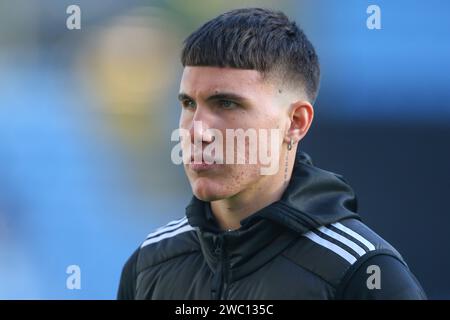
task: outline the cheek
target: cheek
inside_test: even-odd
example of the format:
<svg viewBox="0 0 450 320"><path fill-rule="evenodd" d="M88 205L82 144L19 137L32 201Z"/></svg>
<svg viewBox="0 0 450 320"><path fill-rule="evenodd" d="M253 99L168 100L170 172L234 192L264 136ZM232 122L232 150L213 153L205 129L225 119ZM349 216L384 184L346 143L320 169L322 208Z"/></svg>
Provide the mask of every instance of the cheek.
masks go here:
<svg viewBox="0 0 450 320"><path fill-rule="evenodd" d="M246 189L260 178L260 174L259 167L252 165L226 165L220 174L208 176L199 177L187 171L187 174L194 194L205 201L211 201L230 197L239 193Z"/></svg>
<svg viewBox="0 0 450 320"><path fill-rule="evenodd" d="M230 191L233 190L239 191L244 188L251 184L260 178L260 173L258 165L232 165L229 174L225 178L227 183L225 185Z"/></svg>
<svg viewBox="0 0 450 320"><path fill-rule="evenodd" d="M281 109L277 106L278 107L265 106L261 106L261 109L255 111L244 115L243 114L241 120L237 119L240 123L244 123L244 126L248 128L261 129L268 129L266 130L281 128L282 120Z"/></svg>

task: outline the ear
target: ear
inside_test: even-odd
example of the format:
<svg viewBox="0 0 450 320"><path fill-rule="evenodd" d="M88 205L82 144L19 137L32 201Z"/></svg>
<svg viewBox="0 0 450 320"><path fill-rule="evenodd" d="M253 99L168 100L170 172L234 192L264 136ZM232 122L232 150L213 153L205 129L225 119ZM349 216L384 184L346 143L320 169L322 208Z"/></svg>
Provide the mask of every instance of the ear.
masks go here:
<svg viewBox="0 0 450 320"><path fill-rule="evenodd" d="M289 110L290 127L289 127L287 136L285 138L285 142L289 143L291 137L294 144L298 143L307 133L310 127L313 120L314 114L314 109L312 105L307 101L296 101L290 105Z"/></svg>

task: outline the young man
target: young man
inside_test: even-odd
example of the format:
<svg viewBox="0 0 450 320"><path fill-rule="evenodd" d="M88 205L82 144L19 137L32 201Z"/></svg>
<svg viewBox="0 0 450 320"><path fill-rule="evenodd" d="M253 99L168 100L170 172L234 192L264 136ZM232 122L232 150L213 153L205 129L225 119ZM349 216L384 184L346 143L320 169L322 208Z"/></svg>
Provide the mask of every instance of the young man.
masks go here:
<svg viewBox="0 0 450 320"><path fill-rule="evenodd" d="M315 167L307 154L297 150L299 143L308 132L314 116L313 104L319 87L319 65L315 50L302 31L282 13L257 8L229 11L208 22L186 39L182 54L183 73L179 96L181 104L180 128L188 133L189 146L183 149L183 153L193 151L184 166L193 191L193 199L186 209L186 216L151 233L124 266L118 294L119 299L424 299L425 294L399 253L390 245L361 222L356 210L356 198L352 189L340 175ZM196 163L196 156L224 136L226 142L236 137L227 136L227 130L240 130L247 132L277 131L279 135L269 143L263 135L252 141L247 135L244 152L227 148L224 154L217 150ZM257 148L265 147L269 154L275 155L275 171L262 175L263 161L250 162L251 148L255 141L263 141ZM224 163L223 159L229 154L246 159L244 163Z"/></svg>

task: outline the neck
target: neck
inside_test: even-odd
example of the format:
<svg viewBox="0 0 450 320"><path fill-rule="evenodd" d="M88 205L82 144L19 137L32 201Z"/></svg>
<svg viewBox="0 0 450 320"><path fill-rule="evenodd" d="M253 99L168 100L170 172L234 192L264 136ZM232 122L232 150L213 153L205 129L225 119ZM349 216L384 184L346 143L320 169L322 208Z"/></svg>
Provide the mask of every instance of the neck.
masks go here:
<svg viewBox="0 0 450 320"><path fill-rule="evenodd" d="M283 158L284 161L280 161L280 166L277 174L272 176L263 176L257 183L235 195L229 198L213 201L211 203L211 209L219 225L222 230L234 230L240 228L240 222L247 217L274 202L280 200L291 178L295 159L295 150L288 153L288 167L285 174L285 154Z"/></svg>

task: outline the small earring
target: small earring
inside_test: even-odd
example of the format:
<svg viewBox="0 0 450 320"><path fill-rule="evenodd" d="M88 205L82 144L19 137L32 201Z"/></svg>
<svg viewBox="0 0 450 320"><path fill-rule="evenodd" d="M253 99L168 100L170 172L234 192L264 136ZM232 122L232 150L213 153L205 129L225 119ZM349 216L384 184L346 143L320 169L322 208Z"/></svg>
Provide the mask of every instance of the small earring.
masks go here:
<svg viewBox="0 0 450 320"><path fill-rule="evenodd" d="M289 152L292 148L293 140L291 136L288 146L287 144L287 148Z"/></svg>

